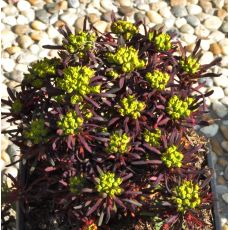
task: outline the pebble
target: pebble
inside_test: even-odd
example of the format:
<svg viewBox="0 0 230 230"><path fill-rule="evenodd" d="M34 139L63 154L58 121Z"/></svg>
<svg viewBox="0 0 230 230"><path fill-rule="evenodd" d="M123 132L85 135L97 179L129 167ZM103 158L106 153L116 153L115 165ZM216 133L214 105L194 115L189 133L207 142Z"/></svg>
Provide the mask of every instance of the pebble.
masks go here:
<svg viewBox="0 0 230 230"><path fill-rule="evenodd" d="M2 13L3 12L8 16L14 16L14 17L18 14L18 10L17 9L14 5L10 4L11 5L8 5L2 9Z"/></svg>
<svg viewBox="0 0 230 230"><path fill-rule="evenodd" d="M156 24L160 24L164 21L163 20L162 16L157 13L156 12L151 10L152 11L148 11L146 15L147 15L151 22L155 23Z"/></svg>
<svg viewBox="0 0 230 230"><path fill-rule="evenodd" d="M205 51L209 51L210 47L210 42L211 41L207 40L202 39L200 45L201 49Z"/></svg>
<svg viewBox="0 0 230 230"><path fill-rule="evenodd" d="M105 21L99 21L93 24L93 25L99 32L104 33L106 29L107 25L107 22Z"/></svg>
<svg viewBox="0 0 230 230"><path fill-rule="evenodd" d="M216 153L212 151L211 154L212 161L213 165L216 165L217 160L217 156Z"/></svg>
<svg viewBox="0 0 230 230"><path fill-rule="evenodd" d="M228 193L226 193L222 195L222 197L226 204L228 204Z"/></svg>
<svg viewBox="0 0 230 230"><path fill-rule="evenodd" d="M16 70L24 73L28 72L28 66L25 64L16 64L15 69Z"/></svg>
<svg viewBox="0 0 230 230"><path fill-rule="evenodd" d="M77 32L83 29L83 25L85 17L79 17L76 21L75 23L75 27L76 31Z"/></svg>
<svg viewBox="0 0 230 230"><path fill-rule="evenodd" d="M134 11L132 7L127 6L123 5L124 6L119 7L119 12L123 15L128 16L132 16L134 13Z"/></svg>
<svg viewBox="0 0 230 230"><path fill-rule="evenodd" d="M19 53L21 50L21 48L17 46L12 46L10 47L9 47L5 50L11 55L17 53Z"/></svg>
<svg viewBox="0 0 230 230"><path fill-rule="evenodd" d="M39 41L47 37L47 34L42 31L33 31L30 35L31 39L35 41ZM31 45L33 42L30 44Z"/></svg>
<svg viewBox="0 0 230 230"><path fill-rule="evenodd" d="M66 23L68 25L74 25L75 22L78 16L76 13L70 12L65 12L67 13L63 13L60 17L60 19Z"/></svg>
<svg viewBox="0 0 230 230"><path fill-rule="evenodd" d="M217 16L222 20L224 20L224 19L228 14L226 13L228 12L223 9L219 9L217 12Z"/></svg>
<svg viewBox="0 0 230 230"><path fill-rule="evenodd" d="M117 7L114 6L112 2L113 1L105 0L101 0L101 2L100 3L103 8L107 11L112 11L117 12ZM143 4L144 7L146 4ZM147 11L149 9L148 7ZM148 4L147 6L149 7Z"/></svg>
<svg viewBox="0 0 230 230"><path fill-rule="evenodd" d="M148 4L139 4L138 3L137 8L142 11L146 11L146 12L150 10L150 8ZM103 2L103 0L101 1ZM107 0L104 0L105 1ZM104 8L105 8L105 7L104 6ZM111 8L110 7L110 9L111 9ZM107 8L107 10L108 10L108 9ZM162 14L162 16L163 16L163 15Z"/></svg>
<svg viewBox="0 0 230 230"><path fill-rule="evenodd" d="M24 76L23 72L19 71L14 69L13 72L11 72L8 77L8 78L19 83L21 83L24 77Z"/></svg>
<svg viewBox="0 0 230 230"><path fill-rule="evenodd" d="M123 6L131 6L132 4L131 0L119 0L120 5Z"/></svg>
<svg viewBox="0 0 230 230"><path fill-rule="evenodd" d="M185 7L180 5L172 7L171 12L172 10L173 15L177 17L183 17L188 15L188 13Z"/></svg>
<svg viewBox="0 0 230 230"><path fill-rule="evenodd" d="M60 37L61 36L57 29L52 26L49 26L47 33L49 37L49 38L54 39L52 38Z"/></svg>
<svg viewBox="0 0 230 230"><path fill-rule="evenodd" d="M34 44L30 46L29 49L30 50L32 54L38 54L40 50L40 46L36 45L38 44Z"/></svg>
<svg viewBox="0 0 230 230"><path fill-rule="evenodd" d="M187 0L170 0L170 4L173 8L173 6L179 6L177 5L181 6L185 6L187 4Z"/></svg>
<svg viewBox="0 0 230 230"><path fill-rule="evenodd" d="M42 29L42 31L47 29L47 28L46 24L43 23L37 20L36 20L31 23L31 27L35 30L41 31Z"/></svg>
<svg viewBox="0 0 230 230"><path fill-rule="evenodd" d="M25 49L29 47L29 46L33 44L33 40L28 36L26 35L21 35L23 36L19 36L17 40L20 47Z"/></svg>
<svg viewBox="0 0 230 230"><path fill-rule="evenodd" d="M29 21L25 16L21 15L20 14L17 18L17 24L22 25L26 25L30 22Z"/></svg>
<svg viewBox="0 0 230 230"><path fill-rule="evenodd" d="M29 22L36 20L35 19L35 11L33 9L29 9L25 11L22 11L21 14L27 18Z"/></svg>
<svg viewBox="0 0 230 230"><path fill-rule="evenodd" d="M214 57L212 52L208 51L206 53L205 51L200 59L200 63L201 65L208 64L213 61Z"/></svg>
<svg viewBox="0 0 230 230"><path fill-rule="evenodd" d="M46 10L42 9L35 11L35 17L40 21L44 23L49 23L49 16L50 16L48 12Z"/></svg>
<svg viewBox="0 0 230 230"><path fill-rule="evenodd" d="M223 135L226 140L228 139L228 127L226 125L222 125L221 124L220 129Z"/></svg>
<svg viewBox="0 0 230 230"><path fill-rule="evenodd" d="M8 153L5 152L7 151L1 151L1 159L7 164L8 164L12 161L10 161L10 157L9 157Z"/></svg>
<svg viewBox="0 0 230 230"><path fill-rule="evenodd" d="M221 99L221 103L222 103L227 106L228 106L228 97L223 97L225 98Z"/></svg>
<svg viewBox="0 0 230 230"><path fill-rule="evenodd" d="M226 179L227 181L228 179L228 167L226 167L224 171L224 176Z"/></svg>
<svg viewBox="0 0 230 230"><path fill-rule="evenodd" d="M31 4L27 1L22 0L18 1L17 6L17 8L20 10L18 11L23 11L27 10L31 8Z"/></svg>
<svg viewBox="0 0 230 230"><path fill-rule="evenodd" d="M180 31L183 33L193 34L194 32L194 31L193 27L188 24L186 24L180 27Z"/></svg>
<svg viewBox="0 0 230 230"><path fill-rule="evenodd" d="M218 163L221 167L225 168L228 164L227 160L224 158L222 157L218 159Z"/></svg>
<svg viewBox="0 0 230 230"><path fill-rule="evenodd" d="M184 34L186 33L182 34L181 32L181 39L187 43L187 44L191 44L195 43L195 42L197 38L195 35L191 34L186 34L188 33Z"/></svg>
<svg viewBox="0 0 230 230"><path fill-rule="evenodd" d="M195 28L195 33L198 37L203 38L208 37L208 36L210 33L210 31L205 27L201 24L199 25Z"/></svg>
<svg viewBox="0 0 230 230"><path fill-rule="evenodd" d="M5 135L1 134L1 150L3 151L7 149L9 142L9 140Z"/></svg>
<svg viewBox="0 0 230 230"><path fill-rule="evenodd" d="M101 18L103 20L109 22L111 22L111 19L112 11L110 11L103 13L103 14ZM92 20L92 24L93 23L100 20L100 17L99 16L95 14L90 14L92 15L91 18L89 14L89 18L91 22ZM134 19L137 21L139 20ZM135 19L135 16L134 17Z"/></svg>
<svg viewBox="0 0 230 230"><path fill-rule="evenodd" d="M1 61L2 66L3 70L5 70L7 72L12 72L14 70L15 64L14 60L13 60L9 58L2 58Z"/></svg>
<svg viewBox="0 0 230 230"><path fill-rule="evenodd" d="M188 24L189 24L194 27L198 26L199 24L200 26L200 21L196 16L192 15L188 15L186 18Z"/></svg>
<svg viewBox="0 0 230 230"><path fill-rule="evenodd" d="M222 50L224 55L228 55L228 39L225 38L220 41L219 42L220 46L221 44Z"/></svg>
<svg viewBox="0 0 230 230"><path fill-rule="evenodd" d="M200 131L208 137L214 137L217 133L219 129L219 126L217 124L214 124L207 126L200 129Z"/></svg>
<svg viewBox="0 0 230 230"><path fill-rule="evenodd" d="M184 18L178 18L175 20L175 24L177 28L179 28L187 23L186 19Z"/></svg>
<svg viewBox="0 0 230 230"><path fill-rule="evenodd" d="M226 22L224 21L220 29L222 32L227 33L228 33L228 22Z"/></svg>
<svg viewBox="0 0 230 230"><path fill-rule="evenodd" d="M210 16L209 18L204 21L204 26L208 29L212 31L214 31L218 29L222 24L221 18L220 20L217 16Z"/></svg>
<svg viewBox="0 0 230 230"><path fill-rule="evenodd" d="M198 5L193 4L189 4L187 7L188 13L190 15L196 15L201 13L202 12L202 8Z"/></svg>
<svg viewBox="0 0 230 230"><path fill-rule="evenodd" d="M217 185L216 188L218 194L222 195L228 192L228 190L226 186L224 185Z"/></svg>
<svg viewBox="0 0 230 230"><path fill-rule="evenodd" d="M209 97L211 101L222 99L225 95L224 96L224 92L222 88L215 86L210 89L214 90L214 93Z"/></svg>
<svg viewBox="0 0 230 230"><path fill-rule="evenodd" d="M68 3L71 8L78 8L80 4L78 0L68 0Z"/></svg>
<svg viewBox="0 0 230 230"><path fill-rule="evenodd" d="M228 111L227 107L220 102L218 101L213 101L212 110L213 108L214 112L219 116L217 117L223 118L227 115Z"/></svg>
<svg viewBox="0 0 230 230"><path fill-rule="evenodd" d="M17 58L17 60L16 58L17 63L22 64L30 64L32 62L36 61L38 59L37 55L34 55L29 52L27 52L20 54Z"/></svg>
<svg viewBox="0 0 230 230"><path fill-rule="evenodd" d="M49 22L51 25L57 22L58 20L58 15L59 17L58 13L54 13L50 16L49 21Z"/></svg>
<svg viewBox="0 0 230 230"><path fill-rule="evenodd" d="M223 149L227 152L228 152L228 141L225 141L225 140L221 142L221 145Z"/></svg>
<svg viewBox="0 0 230 230"><path fill-rule="evenodd" d="M228 87L228 76L223 74L224 75L222 75L219 77L214 78L214 83L218 86L224 88Z"/></svg>
<svg viewBox="0 0 230 230"><path fill-rule="evenodd" d="M226 184L224 176L218 176L217 179L217 184L221 185L225 185Z"/></svg>
<svg viewBox="0 0 230 230"><path fill-rule="evenodd" d="M217 0L213 1L213 2L216 7L221 9L224 5L224 0Z"/></svg>
<svg viewBox="0 0 230 230"><path fill-rule="evenodd" d="M172 28L175 22L175 19L173 18L167 18L164 20L164 24L166 28Z"/></svg>
<svg viewBox="0 0 230 230"><path fill-rule="evenodd" d="M30 29L28 25L17 25L13 27L13 31L18 35L28 34L26 33L28 33Z"/></svg>
<svg viewBox="0 0 230 230"><path fill-rule="evenodd" d="M169 8L167 7L163 7L165 8L161 8L159 11L159 12L161 15L162 16L165 18L169 18L173 15L172 14Z"/></svg>
<svg viewBox="0 0 230 230"><path fill-rule="evenodd" d="M11 26L15 26L17 24L17 20L16 20L15 16L6 16L8 17L4 17L2 21L4 23Z"/></svg>
<svg viewBox="0 0 230 230"><path fill-rule="evenodd" d="M201 6L202 7L204 12L210 14L214 13L213 12L213 10L212 3L209 1L205 0L201 0L199 1Z"/></svg>

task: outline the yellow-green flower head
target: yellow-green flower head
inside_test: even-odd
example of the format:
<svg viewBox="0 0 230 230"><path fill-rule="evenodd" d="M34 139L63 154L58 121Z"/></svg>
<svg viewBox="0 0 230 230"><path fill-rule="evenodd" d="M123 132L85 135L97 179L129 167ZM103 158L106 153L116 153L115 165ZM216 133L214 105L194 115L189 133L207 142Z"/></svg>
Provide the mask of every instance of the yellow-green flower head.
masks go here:
<svg viewBox="0 0 230 230"><path fill-rule="evenodd" d="M158 147L160 145L161 131L161 130L157 128L154 132L151 132L148 130L147 129L145 130L143 136L144 134L144 139L150 146L154 146Z"/></svg>
<svg viewBox="0 0 230 230"><path fill-rule="evenodd" d="M62 129L64 134L67 135L69 135L76 134L81 126L82 126L84 120L80 117L78 117L76 111L72 110L68 112L67 111L66 115L62 116L60 121L57 122L57 126Z"/></svg>
<svg viewBox="0 0 230 230"><path fill-rule="evenodd" d="M178 151L177 147L173 145L169 147L166 151L166 152L163 153L161 159L165 164L168 168L176 167L180 168L182 165L182 161L184 157L182 153Z"/></svg>
<svg viewBox="0 0 230 230"><path fill-rule="evenodd" d="M111 27L111 31L116 34L122 35L126 41L127 40L128 40L132 38L138 31L137 27L133 24L133 23L121 20L119 20L117 21L112 23Z"/></svg>
<svg viewBox="0 0 230 230"><path fill-rule="evenodd" d="M21 99L16 99L12 104L12 109L13 113L20 113L22 110L23 105L21 101L19 100Z"/></svg>
<svg viewBox="0 0 230 230"><path fill-rule="evenodd" d="M81 176L73 176L75 177L70 177L69 182L69 187L71 192L74 193L78 194L83 187L84 183L84 178Z"/></svg>
<svg viewBox="0 0 230 230"><path fill-rule="evenodd" d="M149 32L149 33L148 37L151 42L153 40L155 46L158 51L167 51L171 49L172 47L171 38L169 34L164 33L158 34L160 35L155 36L154 41L153 39L154 35L153 37L153 32Z"/></svg>
<svg viewBox="0 0 230 230"><path fill-rule="evenodd" d="M90 93L99 93L100 91L100 85L94 86L89 86L91 78L94 76L95 71L86 66L80 67L82 66L77 66L75 67L69 67L65 69L64 68L63 74L64 72L64 77L62 78L58 78L57 81L57 86L61 89L65 90L68 94L73 92L77 94L71 98L71 103L74 104L82 100L82 96L84 96Z"/></svg>
<svg viewBox="0 0 230 230"><path fill-rule="evenodd" d="M97 34L88 32L81 31L76 34L77 35L71 34L69 35L68 40L68 44L64 44L64 47L71 53L80 52L78 51L87 51L93 48L95 40L96 40L96 35Z"/></svg>
<svg viewBox="0 0 230 230"><path fill-rule="evenodd" d="M191 113L191 109L190 111L189 106L193 103L194 99L192 98L188 98L184 101L180 99L177 95L175 95L171 97L168 103L168 105L166 109L167 113L174 119L180 119L182 117L188 117Z"/></svg>
<svg viewBox="0 0 230 230"><path fill-rule="evenodd" d="M180 62L180 64L182 68L185 72L189 74L193 74L197 73L200 67L200 64L199 64L197 59L196 59L191 56L189 56L186 61L182 59Z"/></svg>
<svg viewBox="0 0 230 230"><path fill-rule="evenodd" d="M45 123L43 119L35 119L37 120L32 120L31 124L28 130L24 130L23 132L23 136L28 139L32 141L35 144L37 144L45 140L46 135L47 137L48 130L45 126Z"/></svg>
<svg viewBox="0 0 230 230"><path fill-rule="evenodd" d="M106 71L106 76L113 77L111 78L116 79L120 76L119 75L116 71L112 70L107 72Z"/></svg>
<svg viewBox="0 0 230 230"><path fill-rule="evenodd" d="M146 75L146 78L151 85L152 88L159 90L164 90L170 78L170 75L168 73L159 71L160 70L156 70L152 73L148 72Z"/></svg>
<svg viewBox="0 0 230 230"><path fill-rule="evenodd" d="M96 224L94 223L90 224L87 228L87 230L98 230L98 228Z"/></svg>
<svg viewBox="0 0 230 230"><path fill-rule="evenodd" d="M136 69L144 68L145 64L144 60L140 60L138 57L138 50L137 50L132 47L122 47L118 49L116 53L109 53L107 54L108 62L116 64L121 66L122 71L126 73L133 71Z"/></svg>
<svg viewBox="0 0 230 230"><path fill-rule="evenodd" d="M121 108L119 110L119 114L120 112L121 116L130 116L136 119L139 117L140 117L140 112L144 110L146 106L144 102L139 102L141 101L136 100L134 95L129 95L129 96L122 99L121 102Z"/></svg>
<svg viewBox="0 0 230 230"><path fill-rule="evenodd" d="M199 196L199 189L200 189L198 185L193 183L192 181L183 181L181 185L174 188L172 192L173 192L173 196L172 198L174 202L175 202L177 206L177 210L180 212L184 212L188 209L193 209L200 205L201 201L200 197Z"/></svg>
<svg viewBox="0 0 230 230"><path fill-rule="evenodd" d="M119 178L116 178L114 173L108 172L105 173L100 175L99 180L100 180L98 184L96 186L97 191L100 193L106 193L108 196L113 197L116 195L120 195L122 191L120 187L120 185L122 182L122 178L118 177Z"/></svg>
<svg viewBox="0 0 230 230"><path fill-rule="evenodd" d="M118 133L114 133L114 134L110 136L109 145L107 149L108 152L111 153L125 154L128 150L129 145L130 141L130 137L125 133L121 135Z"/></svg>

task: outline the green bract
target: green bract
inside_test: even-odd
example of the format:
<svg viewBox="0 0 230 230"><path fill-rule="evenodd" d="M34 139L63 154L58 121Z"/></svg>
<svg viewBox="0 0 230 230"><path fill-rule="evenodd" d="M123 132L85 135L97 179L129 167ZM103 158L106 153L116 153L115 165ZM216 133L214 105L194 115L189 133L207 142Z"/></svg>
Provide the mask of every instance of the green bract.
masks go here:
<svg viewBox="0 0 230 230"><path fill-rule="evenodd" d="M114 134L110 136L109 145L107 149L108 152L111 153L116 153L123 154L127 152L129 143L130 141L130 137L126 134L125 133L121 135L118 133L114 133Z"/></svg>
<svg viewBox="0 0 230 230"><path fill-rule="evenodd" d="M43 78L44 80L47 76L48 75L55 75L56 73L57 66L59 65L60 61L59 59L55 58L50 59L46 58L42 59L44 60L40 60L35 63L31 64L31 65L28 70L29 70L29 74L25 74L25 81L29 83L31 85L36 88L41 88L43 84Z"/></svg>
<svg viewBox="0 0 230 230"><path fill-rule="evenodd" d="M199 196L199 187L197 184L193 184L193 182L191 181L183 181L181 185L180 186L176 186L173 190L173 195L172 199L173 199L177 206L178 211L183 212L187 210L188 209L193 209L197 207L201 202L201 200Z"/></svg>
<svg viewBox="0 0 230 230"><path fill-rule="evenodd" d="M115 54L111 53L109 53L107 54L107 58L108 62L116 64L121 66L122 71L126 73L133 71L136 69L139 69L144 67L145 66L145 62L144 61L139 59L138 56L138 51L132 47L120 47Z"/></svg>
<svg viewBox="0 0 230 230"><path fill-rule="evenodd" d="M73 193L79 193L80 191L83 187L84 182L84 178L80 176L73 176L75 177L70 177L69 182L70 191Z"/></svg>
<svg viewBox="0 0 230 230"><path fill-rule="evenodd" d="M68 44L64 44L64 47L71 53L85 51L87 51L93 48L95 40L96 40L96 34L94 33L85 32L81 31L82 32L78 32L75 36L74 34L70 34L68 38Z"/></svg>
<svg viewBox="0 0 230 230"><path fill-rule="evenodd" d="M134 25L133 24L133 23L121 20L119 20L117 21L112 23L111 27L111 31L116 34L122 35L126 41L127 40L128 40L132 38L134 34L136 34L138 31L137 27Z"/></svg>
<svg viewBox="0 0 230 230"><path fill-rule="evenodd" d="M157 128L154 132L151 132L148 130L147 129L145 130L143 136L144 134L144 140L151 146L159 146L160 142L159 143L161 135L161 130Z"/></svg>
<svg viewBox="0 0 230 230"><path fill-rule="evenodd" d="M67 112L66 115L62 116L60 121L57 122L58 127L62 129L64 134L67 135L76 134L83 123L84 120L80 117L77 116L76 111L70 110L72 111Z"/></svg>
<svg viewBox="0 0 230 230"><path fill-rule="evenodd" d="M166 152L163 153L161 159L165 164L168 168L175 167L181 167L182 165L182 161L184 157L182 153L178 151L177 147L173 145L172 146L168 148Z"/></svg>
<svg viewBox="0 0 230 230"><path fill-rule="evenodd" d="M122 99L121 102L121 107L123 107L119 109L121 116L130 116L136 119L139 117L140 117L140 112L144 110L145 106L146 106L144 102L139 102L141 101L136 100L134 95L129 95L129 96Z"/></svg>
<svg viewBox="0 0 230 230"><path fill-rule="evenodd" d="M37 144L43 141L45 138L48 132L48 130L45 126L45 123L43 119L39 119L35 120L32 120L31 124L28 130L24 130L23 132L23 136L28 139L32 141L35 144Z"/></svg>
<svg viewBox="0 0 230 230"><path fill-rule="evenodd" d="M71 99L71 103L74 104L82 100L82 96L84 96L90 93L99 93L100 91L100 85L94 86L90 86L90 81L92 77L93 77L95 72L91 69L85 66L81 67L82 66L78 66L74 67L69 67L63 70L64 77L62 78L58 78L57 81L57 86L61 89L65 90L68 94L73 92L77 95L72 96Z"/></svg>
<svg viewBox="0 0 230 230"><path fill-rule="evenodd" d="M12 110L14 113L18 113L21 112L23 105L21 101L19 100L21 99L17 99L13 102L12 106Z"/></svg>
<svg viewBox="0 0 230 230"><path fill-rule="evenodd" d="M153 32L149 32L149 33L148 37L151 42L153 40L154 43L157 50L158 51L167 51L172 48L171 38L169 34L164 33L158 34L160 35L155 36L154 40L153 39L154 35L153 37Z"/></svg>
<svg viewBox="0 0 230 230"><path fill-rule="evenodd" d="M148 80L151 85L152 88L160 90L164 90L170 78L169 74L165 72L162 72L158 70L156 70L152 73L148 72L146 75L146 79Z"/></svg>
<svg viewBox="0 0 230 230"><path fill-rule="evenodd" d="M188 98L184 101L180 99L177 95L175 95L171 97L168 103L168 105L166 109L167 113L174 119L180 119L182 117L186 116L186 117L190 115L191 111L189 108L189 106L193 103L194 99L192 98Z"/></svg>
<svg viewBox="0 0 230 230"><path fill-rule="evenodd" d="M112 70L107 72L106 71L106 76L113 77L111 78L115 79L119 77L119 75L116 71Z"/></svg>
<svg viewBox="0 0 230 230"><path fill-rule="evenodd" d="M121 182L122 184L122 179L120 177L116 178L115 179L115 174L110 172L107 172L103 174L99 177L100 182L98 183L96 187L98 192L102 193L106 193L108 196L113 197L116 195L120 195L122 191L120 187Z"/></svg>
<svg viewBox="0 0 230 230"><path fill-rule="evenodd" d="M183 60L183 58L180 62L180 64L182 68L186 73L193 74L197 73L200 67L200 63L199 65L198 60L190 56L186 58L188 59L187 60Z"/></svg>

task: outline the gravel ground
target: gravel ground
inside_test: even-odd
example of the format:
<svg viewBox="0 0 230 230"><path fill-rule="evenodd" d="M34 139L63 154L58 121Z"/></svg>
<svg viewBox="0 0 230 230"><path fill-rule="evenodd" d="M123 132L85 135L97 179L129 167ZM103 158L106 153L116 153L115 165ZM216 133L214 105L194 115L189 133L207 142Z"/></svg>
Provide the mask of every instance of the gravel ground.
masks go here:
<svg viewBox="0 0 230 230"><path fill-rule="evenodd" d="M221 66L213 68L214 73L222 73L222 77L213 79L207 78L205 83L206 87L205 91L214 89L215 93L209 98L208 102L211 111L210 116L214 119L214 123L207 127L199 129L200 131L210 138L212 147L212 155L216 171L217 191L219 196L221 220L223 229L227 230L227 218L228 190L227 186L228 176L228 164L227 160L228 146L228 119L227 115L228 102L227 104L228 91L227 87L228 73L227 65L228 61L227 52L228 36L227 5L228 0L168 0L164 1L158 0L121 0L117 1L111 0L44 0L31 0L27 1L23 0L0 0L1 14L2 58L1 97L7 99L7 93L6 86L13 88L21 82L23 78L23 74L27 72L27 67L29 63L38 59L46 57L53 57L57 55L56 51L46 50L42 49L42 45L49 44L61 44L62 38L56 29L65 23L74 31L78 31L82 29L84 16L88 15L91 22L100 32L110 31L111 10L115 12L118 18L125 16L132 22L143 18L149 27L164 25L165 31L172 32L176 32L188 50L192 50L194 46L193 44L197 38L202 38L201 47L203 50L203 55L201 59L201 64L208 63L218 56L222 57ZM19 149L8 140L7 136L2 135L1 160L1 171L10 172L13 176L17 176L17 167L6 168L5 166L15 159L15 154L19 154ZM2 130L13 127L3 120L2 123ZM2 107L2 111L8 110L6 107Z"/></svg>

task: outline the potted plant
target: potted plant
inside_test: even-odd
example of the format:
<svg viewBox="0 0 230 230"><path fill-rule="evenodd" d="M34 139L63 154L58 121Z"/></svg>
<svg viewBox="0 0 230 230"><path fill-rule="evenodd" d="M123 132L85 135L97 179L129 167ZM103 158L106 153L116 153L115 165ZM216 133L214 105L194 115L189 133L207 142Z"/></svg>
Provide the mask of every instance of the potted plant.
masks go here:
<svg viewBox="0 0 230 230"><path fill-rule="evenodd" d="M21 84L21 91L14 93L8 88L9 100L1 100L12 109L8 113L2 114L17 126L17 130L5 131L21 150L21 166L18 180L13 179L14 185L8 195L8 202L18 200L20 221L17 229L47 229L140 229L213 229L214 223L213 217L211 184L212 172L208 166L207 156L208 152L207 142L194 131L194 125L208 125L207 121L202 121L202 115L208 111L204 99L211 95L212 91L205 93L199 92L203 85L197 81L201 78L220 76L208 71L210 67L219 63L219 58L206 65L200 65L199 60L201 53L199 49L200 40L197 41L193 52L189 55L180 42L174 36L152 28L148 30L142 22L134 24L123 20L117 20L113 17L110 33L101 34L92 27L87 32L85 19L83 31L74 34L66 27L59 29L64 38L62 46L44 46L46 48L59 50L59 58L44 59L30 65L29 70ZM139 27L144 27L144 35L139 32Z"/></svg>

